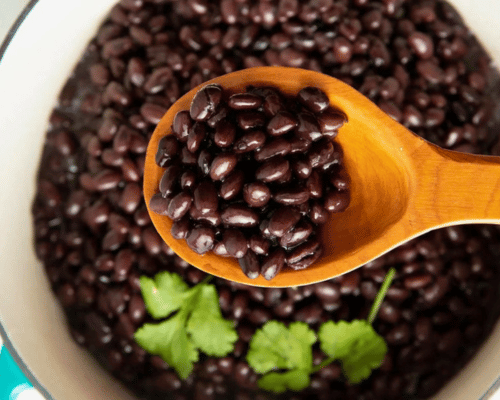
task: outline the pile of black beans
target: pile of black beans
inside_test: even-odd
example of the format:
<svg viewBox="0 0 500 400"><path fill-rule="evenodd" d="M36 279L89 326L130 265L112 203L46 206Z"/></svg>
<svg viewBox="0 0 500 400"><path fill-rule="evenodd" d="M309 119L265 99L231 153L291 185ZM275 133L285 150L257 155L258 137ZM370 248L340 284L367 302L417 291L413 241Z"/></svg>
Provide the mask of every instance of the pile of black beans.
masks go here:
<svg viewBox="0 0 500 400"><path fill-rule="evenodd" d="M52 114L42 155L33 209L34 245L54 292L66 312L69 329L76 342L90 351L115 376L144 398L185 400L310 399L396 400L428 398L447 383L477 351L499 317L499 287L500 231L495 226L465 226L445 228L425 235L344 276L318 284L289 289L253 288L214 278L224 317L233 320L239 335L234 352L221 359L206 357L199 360L191 377L184 382L158 357L149 355L134 342L133 332L149 319L140 292L138 277L167 270L179 273L188 284L198 284L206 275L181 260L164 244L151 223L141 192L146 146L156 124L171 104L187 91L213 77L245 67L278 64L318 70L349 83L419 135L446 148L473 153L500 154L500 92L499 75L483 48L479 45L450 4L435 0L180 0L121 0L111 11L68 80ZM394 266L398 273L373 326L388 342L389 352L382 366L360 385L350 386L343 379L339 365L334 364L312 375L309 389L279 396L257 390L256 377L244 359L252 333L268 320L305 321L315 330L325 320L365 318L387 270ZM319 363L325 355L315 346L314 363Z"/></svg>
<svg viewBox="0 0 500 400"><path fill-rule="evenodd" d="M156 155L156 163L165 170L159 184L159 190L151 199L149 205L153 212L173 219L171 234L176 239L185 239L189 247L200 255L212 250L217 255L236 258L244 274L253 280L261 275L268 280L274 278L285 265L295 270L305 269L319 259L324 248L316 236L317 227L327 221L329 213L345 211L350 201L349 178L342 164L342 147L332 140L347 119L344 114L332 108L325 93L317 88L307 87L299 91L296 97L287 97L276 88L260 87L231 95L218 85L211 84L200 89L193 98L189 111L179 111L174 117L171 134L161 137Z"/></svg>

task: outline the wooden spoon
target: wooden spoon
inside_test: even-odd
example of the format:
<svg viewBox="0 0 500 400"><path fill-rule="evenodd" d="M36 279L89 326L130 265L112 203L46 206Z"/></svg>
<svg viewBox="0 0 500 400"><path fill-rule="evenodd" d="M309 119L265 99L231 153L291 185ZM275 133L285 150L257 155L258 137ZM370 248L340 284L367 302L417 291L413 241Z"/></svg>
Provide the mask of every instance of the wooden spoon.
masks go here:
<svg viewBox="0 0 500 400"><path fill-rule="evenodd" d="M258 67L243 70L218 77L195 88L178 100L162 118L152 136L147 151L144 176L144 195L152 221L164 241L184 260L210 274L245 284L270 287L288 287L315 283L346 273L368 262L415 237L434 229L457 224L480 223L500 224L500 157L469 155L442 149L422 139L395 121L364 96L348 85L332 77L316 72L293 68L277 67ZM155 155L160 138L169 133L174 116L178 111L189 109L191 100L198 90L209 83L217 83L230 92L241 92L249 85L273 86L290 95L296 95L303 87L312 86L322 89L328 96L332 105L346 113L349 121L341 129L337 139L343 148L346 168L351 178L351 203L345 212L331 215L329 221L321 228L319 236L324 246L324 255L308 269L297 271L285 268L274 279L267 281L262 277L252 280L244 275L235 259L217 256L210 252L202 256L193 252L183 240L176 240L170 234L172 220L149 211L149 200L158 190L158 185L164 170L155 164Z"/></svg>

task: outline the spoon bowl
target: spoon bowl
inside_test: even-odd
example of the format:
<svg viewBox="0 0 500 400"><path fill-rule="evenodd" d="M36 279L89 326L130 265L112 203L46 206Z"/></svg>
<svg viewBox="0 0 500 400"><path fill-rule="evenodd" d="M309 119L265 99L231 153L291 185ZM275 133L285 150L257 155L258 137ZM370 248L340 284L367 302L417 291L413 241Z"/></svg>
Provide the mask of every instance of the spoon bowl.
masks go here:
<svg viewBox="0 0 500 400"><path fill-rule="evenodd" d="M144 196L152 222L163 239L174 252L189 263L210 274L244 284L267 287L289 287L315 283L344 274L374 259L413 238L436 228L465 223L500 223L500 157L469 155L442 149L422 139L394 120L363 95L342 81L317 72L288 67L258 67L238 71L215 78L191 90L172 105L156 127L147 149L144 177ZM168 217L156 214L149 209L149 201L156 192L164 170L155 164L155 155L160 138L171 133L172 120L178 111L189 109L191 101L198 90L210 83L217 83L230 93L243 92L248 85L275 87L287 95L296 95L303 87L314 86L326 92L332 106L341 110L348 116L348 122L341 129L336 139L343 147L345 167L351 179L351 203L344 212L330 215L328 222L320 228L319 237L324 247L323 256L309 268L297 271L285 267L274 279L267 281L262 276L250 280L241 270L236 259L220 257L210 252L202 256L191 250L184 240L175 240L170 233L172 222Z"/></svg>

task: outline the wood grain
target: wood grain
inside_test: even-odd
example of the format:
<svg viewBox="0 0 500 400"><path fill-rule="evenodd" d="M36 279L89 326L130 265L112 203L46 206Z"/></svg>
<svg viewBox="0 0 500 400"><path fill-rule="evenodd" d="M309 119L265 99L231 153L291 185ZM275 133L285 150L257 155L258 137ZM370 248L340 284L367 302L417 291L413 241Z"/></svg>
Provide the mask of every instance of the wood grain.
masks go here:
<svg viewBox="0 0 500 400"><path fill-rule="evenodd" d="M213 79L188 92L171 107L159 123L148 146L145 166L144 195L152 221L164 241L184 260L213 275L249 285L273 287L297 286L322 281L350 271L383 254L408 240L435 228L464 223L500 223L500 158L462 154L441 149L418 137L388 116L373 103L351 87L336 79L316 72L284 67L260 67L239 71ZM188 109L192 98L197 91L208 83L218 83L231 92L243 91L248 84L274 86L289 95L296 95L304 86L315 86L326 92L332 105L344 111L349 119L336 139L343 147L346 168L351 177L351 204L345 212L333 215L321 229L320 236L326 251L317 263L306 270L296 271L286 269L270 282L261 277L251 281L242 273L236 260L217 256L211 253L201 256L190 250L184 241L175 240L170 234L171 222L169 218L157 215L149 210L149 200L156 191L164 170L156 165L154 159L159 139L169 133L173 118L178 111Z"/></svg>

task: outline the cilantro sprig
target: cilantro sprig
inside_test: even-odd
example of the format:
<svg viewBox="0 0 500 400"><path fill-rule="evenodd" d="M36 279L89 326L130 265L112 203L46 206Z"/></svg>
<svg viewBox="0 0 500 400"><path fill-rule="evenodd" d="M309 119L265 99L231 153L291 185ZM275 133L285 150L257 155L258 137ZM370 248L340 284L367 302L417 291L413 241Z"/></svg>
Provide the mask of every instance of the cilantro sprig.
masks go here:
<svg viewBox="0 0 500 400"><path fill-rule="evenodd" d="M310 380L310 375L335 361L341 361L344 374L349 382L355 384L369 377L373 369L380 367L388 350L384 338L377 334L371 325L376 316L387 291L395 275L395 270L391 269L386 276L373 304L367 320L354 320L350 322L342 321L337 322L329 321L322 324L317 335L307 324L298 322L292 323L287 327L282 323L275 321L269 321L261 329L257 330L251 341L247 355L247 361L254 371L260 374L265 374L258 380L258 386L265 390L281 393L287 390L300 391L309 386ZM321 349L328 357L319 365L314 368L312 360L312 347L315 343L319 339Z"/></svg>
<svg viewBox="0 0 500 400"><path fill-rule="evenodd" d="M217 292L215 286L208 284L209 277L204 281L191 288L175 273L163 272L158 274L152 279L144 276L140 278L141 292L148 312L155 319L167 319L157 324L146 323L136 331L134 336L137 343L149 353L159 355L167 363L174 368L181 379L186 379L193 370L193 363L198 361L200 351L210 356L222 357L232 352L238 336L232 322L224 319L220 310Z"/></svg>

